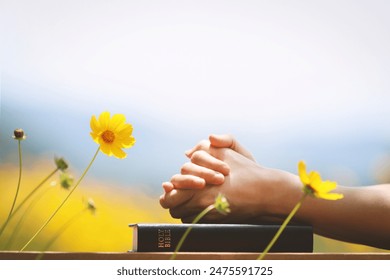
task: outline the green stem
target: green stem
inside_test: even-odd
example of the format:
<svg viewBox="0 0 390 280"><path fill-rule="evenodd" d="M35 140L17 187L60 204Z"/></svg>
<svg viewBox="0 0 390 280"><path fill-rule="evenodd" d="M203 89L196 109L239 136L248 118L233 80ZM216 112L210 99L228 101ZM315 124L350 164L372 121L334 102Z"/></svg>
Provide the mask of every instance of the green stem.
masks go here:
<svg viewBox="0 0 390 280"><path fill-rule="evenodd" d="M5 249L7 249L11 248L14 241L19 234L20 230L21 229L24 222L32 211L31 211L33 208L38 202L50 189L46 189L45 191L41 193L32 200L30 204L26 207L26 209L23 214L18 221L15 226L13 231L8 240L5 244Z"/></svg>
<svg viewBox="0 0 390 280"><path fill-rule="evenodd" d="M4 224L2 226L0 230L0 237L12 218L22 207L32 196L35 192L55 174L59 169L60 168L57 168L52 172L37 185L24 199L16 208L11 214Z"/></svg>
<svg viewBox="0 0 390 280"><path fill-rule="evenodd" d="M209 212L216 207L215 206L214 204L213 204L204 209L201 213L196 216L192 223L190 227L188 227L177 245L175 250L170 259L170 260L174 260L176 258L177 254L182 246L185 240L192 229L192 225L196 224L202 218Z"/></svg>
<svg viewBox="0 0 390 280"><path fill-rule="evenodd" d="M19 174L17 187L15 196L10 210L7 218L1 230L0 235L4 230L7 224L8 224L14 209L18 196L20 188L21 179L22 175L22 154L21 145L21 141L22 140L18 139L18 145L19 163Z"/></svg>
<svg viewBox="0 0 390 280"><path fill-rule="evenodd" d="M55 233L53 237L46 245L41 252L36 258L37 260L42 259L43 256L45 251L54 243L63 232L79 218L88 210L88 207L84 208L84 209L77 213L72 217Z"/></svg>
<svg viewBox="0 0 390 280"><path fill-rule="evenodd" d="M262 255L261 253L257 259L258 260L263 260L266 255L272 247L279 237L287 225L295 214L299 209L301 206L303 201L307 195L305 192L299 201L284 221L271 241L263 252Z"/></svg>
<svg viewBox="0 0 390 280"><path fill-rule="evenodd" d="M60 168L57 168L53 171L37 185L25 198L18 206L13 213L16 214L26 202L36 191L56 173L59 169Z"/></svg>
<svg viewBox="0 0 390 280"><path fill-rule="evenodd" d="M19 172L18 183L16 192L13 203L8 216L7 220L9 219L12 213L16 203L18 196L20 188L21 179L22 175L22 155L21 144L21 140L18 140L18 145L19 163Z"/></svg>
<svg viewBox="0 0 390 280"><path fill-rule="evenodd" d="M61 204L59 206L48 219L41 227L32 237L20 250L20 252L24 250L49 223L57 213L67 201L72 194L78 186L85 176L92 165L97 156L100 149L100 146L99 146L93 157L91 161L74 187L65 198Z"/></svg>

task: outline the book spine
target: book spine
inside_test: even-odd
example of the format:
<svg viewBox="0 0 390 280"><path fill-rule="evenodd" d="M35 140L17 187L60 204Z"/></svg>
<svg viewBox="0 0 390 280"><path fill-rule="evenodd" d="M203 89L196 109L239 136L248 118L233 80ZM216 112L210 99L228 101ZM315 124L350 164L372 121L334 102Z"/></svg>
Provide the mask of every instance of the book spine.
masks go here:
<svg viewBox="0 0 390 280"><path fill-rule="evenodd" d="M180 251L185 252L260 252L264 250L275 234L280 226L277 225L268 225L264 226L250 225L233 225L229 226L213 225L198 225L193 225L190 233L184 243ZM133 246L134 251L143 252L173 252L184 233L190 225L182 224L140 224L135 227ZM271 250L271 252L313 252L313 235L312 228L308 226L288 226L281 235L276 243Z"/></svg>

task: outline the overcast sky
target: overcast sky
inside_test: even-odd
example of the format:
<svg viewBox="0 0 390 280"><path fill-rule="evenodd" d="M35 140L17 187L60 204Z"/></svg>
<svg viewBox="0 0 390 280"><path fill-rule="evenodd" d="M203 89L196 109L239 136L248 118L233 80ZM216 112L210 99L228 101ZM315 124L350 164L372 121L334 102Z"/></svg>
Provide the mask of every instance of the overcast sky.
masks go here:
<svg viewBox="0 0 390 280"><path fill-rule="evenodd" d="M28 106L44 114L54 108L65 110L63 118L75 113L90 116L104 110L123 113L136 122L138 118L163 130L165 125L189 134L199 131L206 137L204 131L236 133L242 138L263 135L274 133L274 138L283 139L287 133L303 138L326 131L343 141L344 135L353 133L367 136L367 130L387 135L385 141L390 141L388 126L390 115L390 5L388 1L180 1L47 1L0 1L1 41L1 105L16 109Z"/></svg>
<svg viewBox="0 0 390 280"><path fill-rule="evenodd" d="M384 112L388 118L390 55L390 20L388 13L390 6L386 1L2 1L3 43L3 79L18 79L45 86L49 91L29 97L33 102L45 97L47 103L69 102L85 111L86 105L137 109L169 120L185 123L211 119L250 124L286 122L320 117L335 120L349 116L357 117L362 114L374 119Z"/></svg>

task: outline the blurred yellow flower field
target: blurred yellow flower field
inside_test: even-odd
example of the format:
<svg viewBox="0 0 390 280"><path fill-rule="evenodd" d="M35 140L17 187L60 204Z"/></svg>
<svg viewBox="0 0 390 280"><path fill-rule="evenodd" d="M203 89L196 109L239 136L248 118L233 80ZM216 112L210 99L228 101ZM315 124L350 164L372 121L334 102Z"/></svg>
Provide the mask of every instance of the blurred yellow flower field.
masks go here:
<svg viewBox="0 0 390 280"><path fill-rule="evenodd" d="M130 250L132 246L132 233L128 225L129 223L146 222L178 222L170 217L168 212L159 206L158 196L154 197L143 194L140 188L127 188L123 186L115 186L108 182L102 183L87 177L63 208L38 237L29 245L28 250L41 250L50 238L62 225L85 207L85 201L89 198L93 199L97 208L95 216L87 211L61 235L49 250L60 251L103 251L120 252ZM0 240L1 247L8 240L13 231L13 227L22 214L26 215L24 226L19 235L18 239L10 249L18 250L42 224L69 192L60 186L58 176L54 176L52 180L42 187L39 193L44 193L31 212L25 213L23 209L10 223ZM0 165L0 183L1 193L0 200L1 208L0 217L1 221L5 220L7 213L8 206L11 202L14 192L18 170L17 166ZM20 197L27 195L35 185L47 175L46 170L52 169L52 164L48 162L37 162L33 168L25 167L23 176ZM138 193L133 190L138 189Z"/></svg>
<svg viewBox="0 0 390 280"><path fill-rule="evenodd" d="M143 191L142 187L113 185L109 182L99 182L88 175L60 212L33 242L29 245L28 250L41 250L63 224L85 208L85 203L90 197L94 200L97 210L94 216L88 210L66 229L49 249L49 251L79 251L110 252L125 252L132 249L132 232L127 224L134 223L178 223L179 221L171 218L167 210L162 209L159 204L158 195L149 195ZM1 249L9 239L16 223L23 213L26 217L25 221L16 241L6 250L18 250L42 224L69 192L59 185L59 176L55 176L38 192L37 197L41 195L40 199L32 210L25 214L22 209L10 223L0 240ZM13 198L18 175L18 167L4 163L0 168L0 187L1 191L0 202L0 220L4 222L10 204ZM34 160L34 166L25 166L21 184L20 199L24 197L47 175L47 171L53 169L52 162ZM385 251L369 247L346 243L315 236L315 252L378 252ZM77 172L72 172L77 177Z"/></svg>

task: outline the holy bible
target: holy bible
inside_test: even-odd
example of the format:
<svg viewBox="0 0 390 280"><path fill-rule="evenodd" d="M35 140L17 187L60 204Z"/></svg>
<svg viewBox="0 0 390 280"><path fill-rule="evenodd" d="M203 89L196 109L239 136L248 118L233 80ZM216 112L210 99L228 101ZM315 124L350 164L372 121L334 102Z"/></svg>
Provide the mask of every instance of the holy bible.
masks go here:
<svg viewBox="0 0 390 280"><path fill-rule="evenodd" d="M182 252L260 252L264 250L279 229L280 225L227 224L152 224L141 223L128 225L133 229L133 252L173 252L184 233L188 227L192 227L180 250ZM313 252L313 231L311 226L303 225L288 225L270 251L271 252Z"/></svg>

